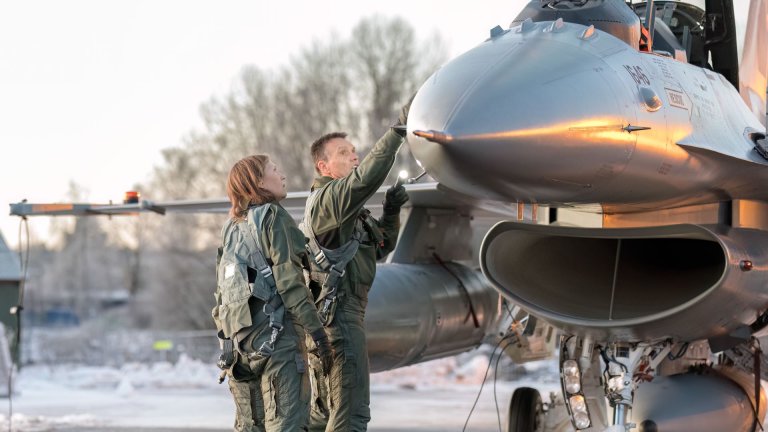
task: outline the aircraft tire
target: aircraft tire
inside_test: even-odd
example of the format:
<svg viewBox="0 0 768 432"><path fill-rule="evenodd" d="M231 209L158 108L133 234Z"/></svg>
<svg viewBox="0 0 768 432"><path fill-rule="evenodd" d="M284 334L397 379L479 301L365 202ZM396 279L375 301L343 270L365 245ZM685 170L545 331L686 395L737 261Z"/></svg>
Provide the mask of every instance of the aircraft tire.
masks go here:
<svg viewBox="0 0 768 432"><path fill-rule="evenodd" d="M533 432L537 430L540 422L542 411L542 400L539 391L533 388L525 387L520 387L514 391L510 404L508 416L508 425L507 432Z"/></svg>

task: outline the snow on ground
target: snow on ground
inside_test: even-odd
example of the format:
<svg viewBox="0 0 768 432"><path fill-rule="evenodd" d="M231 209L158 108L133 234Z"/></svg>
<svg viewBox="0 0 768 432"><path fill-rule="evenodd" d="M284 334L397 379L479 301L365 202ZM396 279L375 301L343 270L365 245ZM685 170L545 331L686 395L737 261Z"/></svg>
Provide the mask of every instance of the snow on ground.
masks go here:
<svg viewBox="0 0 768 432"><path fill-rule="evenodd" d="M230 417L234 411L226 385L217 385L218 370L214 366L183 357L175 364L157 363L149 365L137 364L126 364L120 368L92 367L79 365L31 366L23 369L16 385L16 394L13 400L13 423L32 421L42 424L49 422L55 425L68 418L79 416L84 422L83 426L100 425L135 427L225 427L232 422ZM0 421L0 428L7 428L8 411L4 410L6 414Z"/></svg>
<svg viewBox="0 0 768 432"><path fill-rule="evenodd" d="M153 427L200 428L231 430L234 409L227 385L217 385L218 368L183 356L177 363L126 364L119 368L91 367L80 365L30 366L24 368L16 381L16 392L12 401L12 425L14 431L36 432L41 431L70 430L74 427L102 427L147 428ZM415 431L422 429L460 431L469 413L488 364L486 355L475 355L461 365L453 358L442 359L383 373L372 375L372 414L371 431L378 429ZM493 391L494 383L492 378L485 383L482 395L469 423L468 431L482 432L499 430ZM550 391L557 391L556 374L549 380L540 379L511 382L497 381L496 390L503 426L511 392L518 386L525 385L540 388L545 399ZM0 399L0 430L8 430L9 406L1 407L9 399Z"/></svg>

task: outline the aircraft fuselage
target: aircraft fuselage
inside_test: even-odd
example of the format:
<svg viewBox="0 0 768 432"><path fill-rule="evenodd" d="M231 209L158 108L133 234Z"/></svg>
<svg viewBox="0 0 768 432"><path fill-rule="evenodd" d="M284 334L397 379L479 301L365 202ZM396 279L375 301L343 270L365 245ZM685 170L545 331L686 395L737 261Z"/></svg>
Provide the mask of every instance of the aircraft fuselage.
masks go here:
<svg viewBox="0 0 768 432"><path fill-rule="evenodd" d="M485 42L442 67L422 87L412 105L408 131L438 131L432 139L408 135L412 151L431 175L448 187L467 194L504 201L534 202L557 205L601 203L626 212L734 199L767 199L768 193L762 185L768 179L767 162L755 150L751 135L765 130L742 101L736 89L721 75L662 54L641 52L609 34L574 23L529 21Z"/></svg>

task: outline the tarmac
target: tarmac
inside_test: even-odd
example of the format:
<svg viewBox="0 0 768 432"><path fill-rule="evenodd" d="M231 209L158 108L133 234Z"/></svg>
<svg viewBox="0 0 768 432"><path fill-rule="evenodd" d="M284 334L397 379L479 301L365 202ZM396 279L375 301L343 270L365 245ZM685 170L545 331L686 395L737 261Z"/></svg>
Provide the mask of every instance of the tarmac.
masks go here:
<svg viewBox="0 0 768 432"><path fill-rule="evenodd" d="M61 388L61 383L44 383L45 374L40 373L36 381L30 381L25 389L14 401L12 431L20 432L229 432L234 419L231 397L224 389L216 388L188 389L136 388L124 395L111 389L97 388ZM497 432L505 429L508 406L512 392L519 386L541 387L543 396L555 388L555 384L535 381L487 382L478 400L479 386L474 384L453 384L438 381L411 385L378 384L371 387L371 422L368 427L368 432L461 432L467 422L466 432ZM0 432L8 429L7 415L0 413ZM81 375L73 379L83 384Z"/></svg>
<svg viewBox="0 0 768 432"><path fill-rule="evenodd" d="M447 389L431 391L417 391L405 390L377 391L373 393L372 421L368 428L368 432L461 432L468 415L477 389L468 387L460 389ZM189 427L136 427L101 425L49 425L44 429L23 432L87 432L231 432L233 428ZM499 432L492 389L488 388L484 393L466 428L466 432ZM503 431L506 426L506 405L513 386L508 384L499 389L500 416Z"/></svg>

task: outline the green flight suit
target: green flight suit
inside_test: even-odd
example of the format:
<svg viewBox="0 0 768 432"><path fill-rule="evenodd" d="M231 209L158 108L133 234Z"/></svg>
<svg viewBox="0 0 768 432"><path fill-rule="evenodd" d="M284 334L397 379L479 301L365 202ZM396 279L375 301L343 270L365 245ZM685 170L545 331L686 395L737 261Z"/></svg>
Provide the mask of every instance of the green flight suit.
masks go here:
<svg viewBox="0 0 768 432"><path fill-rule="evenodd" d="M247 298L248 307L222 307L222 294L217 290L213 316L219 330L231 328L225 320L250 323L246 330L238 331L240 350L235 352L235 362L227 373L230 389L236 405L235 432L268 432L305 430L309 411L310 387L306 366L305 332L310 333L323 328L312 300L312 295L305 283L303 270L308 264L304 236L286 210L276 203L269 203L270 211L258 236L265 257L271 265L277 289L285 307L284 328L274 347L274 351L270 357L247 357L258 350L262 343L269 340L272 333L268 318L262 311L263 302L253 297ZM248 229L247 224L240 224L240 229Z"/></svg>
<svg viewBox="0 0 768 432"><path fill-rule="evenodd" d="M310 416L310 431L365 431L370 420L369 365L364 325L365 310L368 300L368 293L376 273L376 262L394 249L399 229L399 215L383 215L378 221L369 216L365 218L367 235L346 270L338 289L337 305L333 321L325 328L336 353L330 376L324 378L318 357L310 355L310 367L312 386L312 400ZM310 222L320 245L333 250L349 241L356 229L361 229L360 220L368 214L363 206L382 184L392 167L403 138L393 131L388 131L378 142L352 173L343 178L320 177L315 179L311 190L320 189L310 212Z"/></svg>

